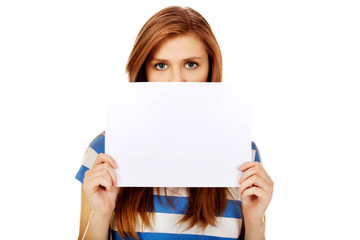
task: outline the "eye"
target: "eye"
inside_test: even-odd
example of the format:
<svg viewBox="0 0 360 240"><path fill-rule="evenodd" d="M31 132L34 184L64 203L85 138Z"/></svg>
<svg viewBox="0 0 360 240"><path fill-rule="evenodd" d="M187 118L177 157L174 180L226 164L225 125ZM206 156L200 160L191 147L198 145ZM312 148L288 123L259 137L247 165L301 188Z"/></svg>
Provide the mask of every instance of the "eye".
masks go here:
<svg viewBox="0 0 360 240"><path fill-rule="evenodd" d="M196 67L197 65L198 67L198 64L194 62L190 62L186 63L185 67L188 68L192 69Z"/></svg>
<svg viewBox="0 0 360 240"><path fill-rule="evenodd" d="M155 68L159 70L163 70L169 67L165 64L163 63L157 63L156 65L155 63Z"/></svg>

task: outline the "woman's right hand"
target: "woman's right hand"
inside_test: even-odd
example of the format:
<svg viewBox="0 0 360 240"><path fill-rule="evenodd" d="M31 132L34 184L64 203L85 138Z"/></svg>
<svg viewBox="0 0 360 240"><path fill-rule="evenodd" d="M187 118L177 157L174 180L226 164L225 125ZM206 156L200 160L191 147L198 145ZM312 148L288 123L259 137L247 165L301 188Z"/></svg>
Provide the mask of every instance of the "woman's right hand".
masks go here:
<svg viewBox="0 0 360 240"><path fill-rule="evenodd" d="M117 177L114 169L118 168L115 161L111 156L106 154L100 153L94 163L91 169L85 172L83 186L84 191L90 203L92 208L93 214L103 217L111 217L113 213L115 207L117 195L119 190L120 189L116 187L117 183Z"/></svg>

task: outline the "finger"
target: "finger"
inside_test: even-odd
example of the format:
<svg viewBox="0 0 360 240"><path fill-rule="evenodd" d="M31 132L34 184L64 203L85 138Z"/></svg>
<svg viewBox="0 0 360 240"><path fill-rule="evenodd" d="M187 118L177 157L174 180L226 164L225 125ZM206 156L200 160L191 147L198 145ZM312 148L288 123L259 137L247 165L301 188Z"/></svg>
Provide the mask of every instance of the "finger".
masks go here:
<svg viewBox="0 0 360 240"><path fill-rule="evenodd" d="M258 162L253 161L249 161L242 164L242 165L237 168L241 171L245 171L247 169L257 165L257 164L261 164Z"/></svg>
<svg viewBox="0 0 360 240"><path fill-rule="evenodd" d="M92 192L96 192L98 190L99 186L105 187L107 191L111 191L112 183L111 179L109 175L98 175L100 176L95 176L89 179L88 180L88 188L91 189Z"/></svg>
<svg viewBox="0 0 360 240"><path fill-rule="evenodd" d="M272 182L271 178L270 177L267 173L263 166L260 163L256 162L249 162L248 166L249 165L250 167L245 170L243 170L243 172L240 178L240 182L241 182L255 174L260 176L267 181Z"/></svg>
<svg viewBox="0 0 360 240"><path fill-rule="evenodd" d="M105 188L106 188L107 191L111 191L112 189L112 183L111 179L107 178L109 177L103 176L101 177L99 177L99 186L101 186Z"/></svg>
<svg viewBox="0 0 360 240"><path fill-rule="evenodd" d="M95 167L91 169L91 173L90 174L94 177L100 176L104 176L108 175L110 178L113 186L116 186L117 184L117 176L114 170L110 165L108 162L105 162L100 165L96 166Z"/></svg>
<svg viewBox="0 0 360 240"><path fill-rule="evenodd" d="M109 155L108 154L100 153L97 157L93 165L94 166L96 166L106 162L109 163L112 168L116 169L117 167L116 161Z"/></svg>
<svg viewBox="0 0 360 240"><path fill-rule="evenodd" d="M266 192L262 189L258 187L253 187L245 189L241 195L241 198L242 200L251 196L257 196L257 197L262 199L266 199Z"/></svg>
<svg viewBox="0 0 360 240"><path fill-rule="evenodd" d="M112 184L115 188L117 185L117 176L114 170L110 165L111 164L105 163L104 162L105 167L107 170L111 178Z"/></svg>
<svg viewBox="0 0 360 240"><path fill-rule="evenodd" d="M94 176L89 176L85 179L84 177L84 182L83 187L86 194L92 194L98 191L101 186L105 188L106 188L106 180L101 179L105 177L101 176L97 176L93 177ZM110 184L111 186L111 180L107 180Z"/></svg>
<svg viewBox="0 0 360 240"><path fill-rule="evenodd" d="M257 175L253 175L245 180L240 184L239 193L242 194L246 189L256 186L254 187L258 187L266 191L268 191L270 190L270 186L269 185L264 179Z"/></svg>
<svg viewBox="0 0 360 240"><path fill-rule="evenodd" d="M245 179L248 177L249 177L255 173L261 175L261 177L268 181L272 182L270 177L261 163L257 162L247 162L246 165L244 164L245 166L245 170L243 170L243 174L241 175L244 175L243 179ZM245 172L245 176L244 174ZM240 168L241 170L241 167Z"/></svg>
<svg viewBox="0 0 360 240"><path fill-rule="evenodd" d="M257 176L263 178L265 181L270 182L271 182L269 178L261 171L255 168L251 168L242 173L241 178L240 176L239 183L240 185L246 180L254 176Z"/></svg>

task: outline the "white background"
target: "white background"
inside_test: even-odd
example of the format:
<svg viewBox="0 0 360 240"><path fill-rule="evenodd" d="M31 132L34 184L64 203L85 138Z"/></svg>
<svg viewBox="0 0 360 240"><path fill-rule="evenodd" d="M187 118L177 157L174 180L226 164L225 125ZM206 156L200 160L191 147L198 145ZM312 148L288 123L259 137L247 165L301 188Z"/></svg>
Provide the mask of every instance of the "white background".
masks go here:
<svg viewBox="0 0 360 240"><path fill-rule="evenodd" d="M74 178L85 150L90 141L105 128L104 108L106 84L125 80L124 67L137 33L148 18L163 7L171 5L191 6L202 14L210 23L221 47L224 59L224 80L248 82L252 88L252 135L260 150L265 167L275 182L275 192L267 213L267 239L359 239L359 160L358 149L360 145L359 87L360 75L360 10L358 1L321 1L317 0L289 1L222 1L213 2L183 1L131 1L125 5L122 1L13 1L0 1L0 40L1 168L0 172L1 190L0 216L2 224L0 239L75 239L78 231L80 207L80 183Z"/></svg>

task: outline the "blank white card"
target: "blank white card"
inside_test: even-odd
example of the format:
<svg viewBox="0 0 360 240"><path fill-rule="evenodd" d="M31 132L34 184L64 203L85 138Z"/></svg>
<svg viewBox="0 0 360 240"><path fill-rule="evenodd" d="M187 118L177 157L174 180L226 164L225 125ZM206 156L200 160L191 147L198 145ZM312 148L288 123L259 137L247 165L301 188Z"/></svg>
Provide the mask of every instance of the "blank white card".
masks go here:
<svg viewBox="0 0 360 240"><path fill-rule="evenodd" d="M251 159L250 120L249 97L248 91L236 84L207 82L203 83L193 82L135 82L119 84L109 89L108 96L106 127L105 152L115 159L118 166L117 172L117 186L148 187L237 187L241 173L237 168L243 163Z"/></svg>

